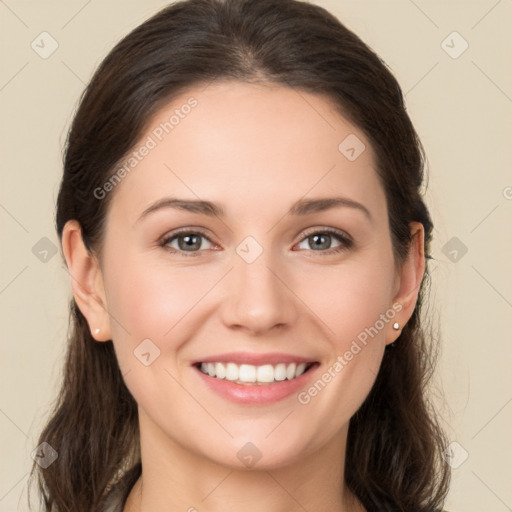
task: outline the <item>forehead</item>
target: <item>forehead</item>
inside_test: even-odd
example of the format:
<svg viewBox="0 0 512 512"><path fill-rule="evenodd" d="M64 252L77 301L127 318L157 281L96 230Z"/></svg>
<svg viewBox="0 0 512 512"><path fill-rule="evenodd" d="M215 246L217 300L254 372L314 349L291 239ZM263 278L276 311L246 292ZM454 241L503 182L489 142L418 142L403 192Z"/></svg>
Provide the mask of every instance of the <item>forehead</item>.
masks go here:
<svg viewBox="0 0 512 512"><path fill-rule="evenodd" d="M146 129L125 162L126 176L115 190L114 203L120 203L125 215L131 216L137 211L142 211L152 201L165 195L207 199L244 207L248 214L251 205L261 208L261 204L291 203L303 195L322 195L336 191L360 200L366 195L382 202L383 194L376 175L373 152L364 134L340 114L326 97L275 84L252 84L227 81L192 88L176 97L151 118Z"/></svg>

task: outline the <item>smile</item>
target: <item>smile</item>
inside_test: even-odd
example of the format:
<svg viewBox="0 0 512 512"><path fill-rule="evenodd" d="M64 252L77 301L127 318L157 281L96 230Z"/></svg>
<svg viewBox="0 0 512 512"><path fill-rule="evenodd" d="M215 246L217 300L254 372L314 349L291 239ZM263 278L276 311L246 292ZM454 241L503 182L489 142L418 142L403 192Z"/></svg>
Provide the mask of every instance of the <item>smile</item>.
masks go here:
<svg viewBox="0 0 512 512"><path fill-rule="evenodd" d="M249 384L266 385L277 382L296 379L308 371L314 363L293 363L264 364L259 366L248 364L237 364L233 362L201 362L197 366L203 374L218 379L224 379L239 384Z"/></svg>
<svg viewBox="0 0 512 512"><path fill-rule="evenodd" d="M312 380L320 367L317 357L280 352L259 353L243 351L238 351L206 356L204 355L190 363L200 382L215 394L223 399L245 406L266 406L287 398L291 398Z"/></svg>

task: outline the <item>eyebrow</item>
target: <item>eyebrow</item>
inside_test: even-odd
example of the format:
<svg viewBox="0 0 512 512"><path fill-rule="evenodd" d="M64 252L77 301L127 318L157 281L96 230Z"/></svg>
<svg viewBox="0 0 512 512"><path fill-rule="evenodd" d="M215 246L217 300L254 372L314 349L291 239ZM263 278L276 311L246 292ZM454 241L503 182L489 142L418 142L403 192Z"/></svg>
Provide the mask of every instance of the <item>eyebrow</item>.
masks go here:
<svg viewBox="0 0 512 512"><path fill-rule="evenodd" d="M316 213L339 207L349 207L360 211L365 214L369 221L373 221L370 211L362 204L349 198L341 197L328 197L330 198L306 199L300 199L292 205L287 214L294 216L304 216L312 213ZM219 205L210 201L182 199L168 197L159 200L148 207L140 216L136 222L139 222L150 214L159 210L169 208L183 210L193 213L201 214L209 216L225 217L225 210Z"/></svg>

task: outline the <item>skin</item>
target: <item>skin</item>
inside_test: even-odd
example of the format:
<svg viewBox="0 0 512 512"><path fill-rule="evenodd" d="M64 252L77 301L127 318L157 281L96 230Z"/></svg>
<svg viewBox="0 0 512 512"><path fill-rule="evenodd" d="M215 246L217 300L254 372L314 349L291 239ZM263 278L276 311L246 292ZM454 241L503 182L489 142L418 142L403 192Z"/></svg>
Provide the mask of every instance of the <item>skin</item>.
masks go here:
<svg viewBox="0 0 512 512"><path fill-rule="evenodd" d="M140 143L192 96L199 104L117 185L109 208L103 246L98 256L85 251L77 221L69 221L63 232L63 251L71 273L74 296L97 342L112 340L126 384L138 403L143 473L130 495L124 512L181 510L286 512L304 510L360 511L364 509L344 486L344 463L348 422L369 393L386 347L400 335L391 324L405 325L413 312L424 271L423 227L411 223L413 238L408 258L400 267L395 264L389 231L386 198L375 170L374 154L364 134L334 110L327 98L276 85L219 82L187 91L155 115ZM300 404L296 394L272 404L253 406L229 402L207 388L190 364L202 357L233 351L282 352L308 357L320 363L306 388L347 351L358 334L396 304L402 309L308 404ZM138 220L143 212L156 201L167 196L214 201L226 209L224 218L168 208L160 209ZM285 215L295 200L342 196L362 204L370 211L371 221L357 208L339 207L302 216ZM180 251L177 238L164 248L158 240L180 228L202 229L207 236L194 257ZM333 235L320 250L307 237L327 228L341 230L352 238L354 246L332 253L342 243ZM337 148L347 135L355 133L367 149L352 163ZM147 367L134 357L133 350L147 337L159 348L161 354ZM247 236L252 236L264 251L249 265L235 250ZM236 454L249 441L263 454L260 460L248 470Z"/></svg>

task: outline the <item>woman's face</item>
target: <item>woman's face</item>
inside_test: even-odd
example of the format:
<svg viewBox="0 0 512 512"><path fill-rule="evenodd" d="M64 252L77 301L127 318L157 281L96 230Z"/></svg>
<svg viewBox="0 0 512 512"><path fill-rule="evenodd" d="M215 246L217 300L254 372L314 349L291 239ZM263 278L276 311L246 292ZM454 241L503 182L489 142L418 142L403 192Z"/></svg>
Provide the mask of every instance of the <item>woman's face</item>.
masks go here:
<svg viewBox="0 0 512 512"><path fill-rule="evenodd" d="M396 301L400 277L395 271L384 191L377 176L373 151L362 132L339 115L325 98L281 86L220 82L182 94L154 116L114 186L106 185L98 194L114 193L108 214L100 267L113 344L127 385L138 404L143 442L157 453L180 449L230 467L278 467L322 451L338 457L349 421L368 394L378 372L386 343L398 337L391 324L402 321ZM306 363L307 371L298 378L295 364Z"/></svg>

